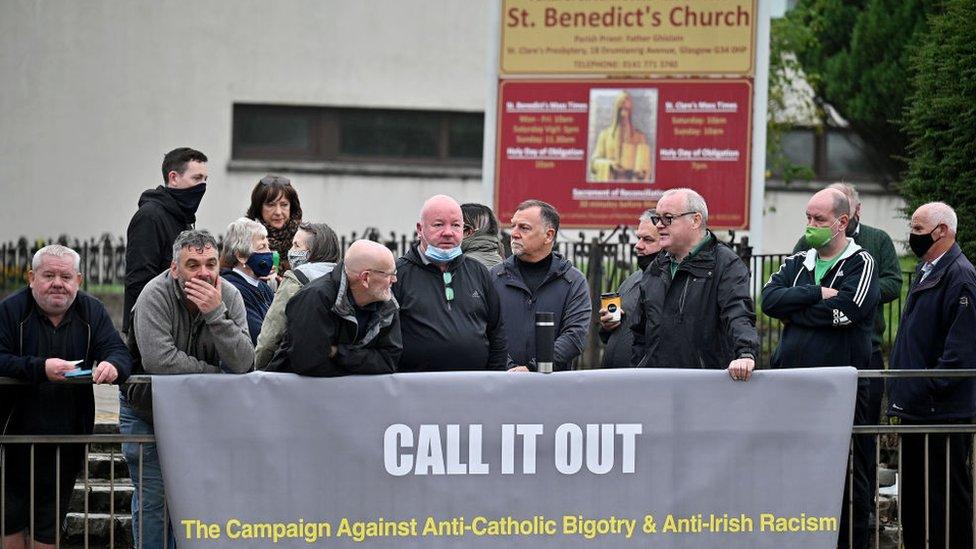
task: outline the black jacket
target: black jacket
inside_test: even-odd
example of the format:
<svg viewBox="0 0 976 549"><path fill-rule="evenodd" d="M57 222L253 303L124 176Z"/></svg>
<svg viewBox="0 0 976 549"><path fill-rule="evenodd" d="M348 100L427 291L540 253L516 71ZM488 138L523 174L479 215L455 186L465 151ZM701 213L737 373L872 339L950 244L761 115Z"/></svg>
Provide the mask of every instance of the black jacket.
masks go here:
<svg viewBox="0 0 976 549"><path fill-rule="evenodd" d="M568 370L572 362L583 350L591 318L592 307L586 277L566 259L554 252L549 270L535 293L530 292L524 281L513 256L492 268L490 272L501 302L505 323L506 336L511 366L523 365L536 370L535 327L535 312L553 312L555 321L554 359L553 370Z"/></svg>
<svg viewBox="0 0 976 549"><path fill-rule="evenodd" d="M673 256L667 252L659 254L647 268L640 284L641 294L637 309L639 317L632 327L634 334L632 364L645 367L725 369L732 360L740 358L757 358L759 350L758 336L755 326L754 305L749 291L750 271L735 252L709 232L709 240L695 254L685 258L679 265L672 280L670 267Z"/></svg>
<svg viewBox="0 0 976 549"><path fill-rule="evenodd" d="M325 377L364 374L383 374L395 372L402 350L398 306L395 299L371 304L374 309L362 338L357 339L358 326L354 305L348 294L348 281L341 262L333 271L309 283L290 299L286 307L286 329L281 343L268 367L268 371L292 372L302 375ZM331 346L337 346L336 356L330 357Z"/></svg>
<svg viewBox="0 0 976 549"><path fill-rule="evenodd" d="M47 322L36 305L31 290L27 288L13 294L0 302L0 376L24 380L31 384L4 387L0 392L0 432L11 434L92 434L94 424L94 399L91 385L54 383L48 381L45 371L46 358L60 358L66 360L83 359L85 368L92 368L102 361L113 363L119 373L115 383L123 383L131 372L131 359L127 348L113 325L105 308L98 300L80 290L60 326L70 330L68 346L69 356L58 357L38 356L40 322Z"/></svg>
<svg viewBox="0 0 976 549"><path fill-rule="evenodd" d="M392 288L399 304L404 350L397 371L406 372L452 371L463 370L504 370L507 363L507 349L499 297L492 283L487 269L479 262L463 255L448 263L447 272L451 273L454 299L447 301L444 274L435 264L425 264L421 258L419 248L415 243L397 262L397 281Z"/></svg>
<svg viewBox="0 0 976 549"><path fill-rule="evenodd" d="M601 328L599 335L605 346L600 368L625 368L633 366L632 362L633 332L631 327L638 319L639 315L637 309L640 297L640 282L643 276L643 271L639 270L627 277L617 290L621 297L621 306L623 313L620 325L612 331L605 331Z"/></svg>
<svg viewBox="0 0 976 549"><path fill-rule="evenodd" d="M909 292L890 359L891 369L976 369L976 271L956 243L949 249L923 281L912 286ZM913 420L933 420L964 419L976 416L976 379L970 378L912 378L888 380L889 414ZM919 279L920 273L916 272L915 280Z"/></svg>
<svg viewBox="0 0 976 549"><path fill-rule="evenodd" d="M771 361L773 368L839 366L853 366L859 369L869 368L872 351L873 318L880 295L878 272L874 258L852 240L834 267L826 272L819 285L814 282L816 253L814 249L788 257L763 288L761 305L763 312L769 316L782 320L784 325L780 341ZM837 289L839 294L829 299L822 299L822 286Z"/></svg>
<svg viewBox="0 0 976 549"><path fill-rule="evenodd" d="M192 228L195 221L195 215L185 212L162 185L154 189L146 190L140 197L138 210L132 218L127 229L125 286L123 324L123 332L128 333L131 327L132 308L144 286L152 279L170 266L172 259L172 246L180 232Z"/></svg>

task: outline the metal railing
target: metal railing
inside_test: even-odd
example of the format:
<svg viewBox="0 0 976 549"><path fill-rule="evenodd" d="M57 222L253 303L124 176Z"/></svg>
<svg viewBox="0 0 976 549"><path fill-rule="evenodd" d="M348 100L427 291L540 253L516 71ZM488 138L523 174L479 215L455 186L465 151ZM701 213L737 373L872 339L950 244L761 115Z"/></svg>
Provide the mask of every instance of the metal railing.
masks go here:
<svg viewBox="0 0 976 549"><path fill-rule="evenodd" d="M120 290L124 284L125 266L125 244L123 239L105 234L99 238L80 241L63 235L55 239L29 241L22 236L17 242L0 243L0 291L23 288L32 255L44 245L54 242L70 246L82 256L83 289L89 290L91 286L110 286ZM608 232L601 232L588 238L582 231L576 235L561 234L554 248L587 276L594 311L599 311L599 294L616 290L628 275L636 271L636 260L630 227L620 226ZM790 254L769 254L753 255L747 239L731 244L753 274L750 292L757 309L757 325L761 346L759 366L765 368L781 334L781 321L762 314L761 301L762 286ZM364 238L381 242L398 257L403 255L416 240L416 232L402 233L390 232L383 236L377 229L369 228L361 233L354 232L340 237L340 249L345 250L355 239ZM900 292L897 298L883 306L884 316L887 320L882 346L886 349L894 342L896 322L903 305ZM583 367L598 367L601 343L594 332L588 340L587 352L582 359ZM913 273L907 270L903 274L903 289L909 286ZM599 330L598 315L594 312L591 332ZM508 242L504 232L501 239L507 250Z"/></svg>
<svg viewBox="0 0 976 549"><path fill-rule="evenodd" d="M895 501L898 511L896 523L886 525L894 528L894 541L882 542L881 474L875 475L873 505L874 521L871 547L878 549L897 546L903 535L903 444L905 437L924 436L924 513L926 548L933 528L942 528L946 536L945 547L958 548L959 544L951 541L949 523L938 525L929 520L930 509L929 486L930 461L929 456L930 440L943 435L967 435L970 447L968 467L973 493L976 493L976 424L964 424L902 425L856 425L852 427L851 449L847 477L848 486L854 486L853 452L856 437L874 436L875 450L874 462L877 467L894 466L898 489ZM81 519L85 522L82 539L71 540L71 546L102 546L90 544L89 523L97 513L92 513L89 504L91 481L89 465L90 451L93 445L110 446L108 538L102 537L100 542L110 547L127 546L126 539L121 544L115 535L116 523L124 514L116 514L116 489L119 485L114 466L117 446L123 443L139 444L140 452L138 494L141 500L142 449L144 444L155 443L154 435L133 435L111 434L41 436L0 434L0 448L16 445L28 445L32 457L31 494L33 499L33 457L37 446L56 445L55 460L60 461L61 444L84 444L85 465L83 478L79 481L84 491ZM893 378L976 378L976 370L863 370L858 372L861 379ZM6 467L0 466L0 522L4 519L6 500ZM849 547L853 544L855 521L849 519L847 531L838 533L841 542L846 535ZM854 503L853 490L846 490L844 502L849 516L854 516ZM950 481L950 438L946 436L946 486ZM25 385L25 382L8 378L0 378L0 385ZM126 383L145 383L150 381L150 376L134 376ZM56 545L65 546L59 528L56 534ZM136 547L142 546L139 536L131 542ZM949 492L946 488L946 509L950 509ZM976 512L972 517L972 526L976 531ZM81 380L72 380L68 383L91 383ZM33 508L31 504L31 524L34 525ZM164 510L164 526L169 522ZM164 536L169 536L168 528L163 528ZM56 505L60 505L60 497L55 497Z"/></svg>

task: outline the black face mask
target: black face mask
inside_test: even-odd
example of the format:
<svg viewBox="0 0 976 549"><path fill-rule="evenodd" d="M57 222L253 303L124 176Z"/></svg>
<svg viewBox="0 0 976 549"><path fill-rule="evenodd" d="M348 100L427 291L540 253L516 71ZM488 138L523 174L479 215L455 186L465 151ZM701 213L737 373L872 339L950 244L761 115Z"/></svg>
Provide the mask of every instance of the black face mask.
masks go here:
<svg viewBox="0 0 976 549"><path fill-rule="evenodd" d="M919 234L911 233L909 236L909 245L913 252L917 257L922 258L937 241L931 236L935 229L934 227L933 230L926 234Z"/></svg>
<svg viewBox="0 0 976 549"><path fill-rule="evenodd" d="M184 189L166 188L167 192L177 201L183 211L191 215L195 214L203 197L206 190L206 183L197 184L199 185Z"/></svg>
<svg viewBox="0 0 976 549"><path fill-rule="evenodd" d="M845 231L845 236L850 237L854 236L859 224L859 217L855 216L856 217L852 217Z"/></svg>
<svg viewBox="0 0 976 549"><path fill-rule="evenodd" d="M641 271L646 270L647 266L651 264L657 255L657 253L649 255L637 255L637 263Z"/></svg>

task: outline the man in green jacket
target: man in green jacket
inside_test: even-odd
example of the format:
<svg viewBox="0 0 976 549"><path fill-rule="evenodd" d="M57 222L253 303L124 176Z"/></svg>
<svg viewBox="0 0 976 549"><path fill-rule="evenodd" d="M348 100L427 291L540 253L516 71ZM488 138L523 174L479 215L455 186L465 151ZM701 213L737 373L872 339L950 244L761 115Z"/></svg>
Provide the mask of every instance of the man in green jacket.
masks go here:
<svg viewBox="0 0 976 549"><path fill-rule="evenodd" d="M883 310L884 304L894 301L901 294L902 276L899 260L890 236L883 231L860 222L861 205L857 190L848 183L833 183L827 187L842 191L849 199L852 218L845 235L869 252L876 261L880 288L880 299L874 318L874 328L872 339L871 369L885 369L881 347L885 324ZM854 452L854 469L865 473L868 493L856 493L864 490L855 490L854 498L873 509L873 495L876 471L875 435L864 435L855 439ZM855 425L877 425L880 419L882 395L884 390L883 379L859 380L855 418ZM794 248L793 254L809 248L802 235ZM842 526L842 532L847 532L847 528ZM868 525L855 525L864 527Z"/></svg>

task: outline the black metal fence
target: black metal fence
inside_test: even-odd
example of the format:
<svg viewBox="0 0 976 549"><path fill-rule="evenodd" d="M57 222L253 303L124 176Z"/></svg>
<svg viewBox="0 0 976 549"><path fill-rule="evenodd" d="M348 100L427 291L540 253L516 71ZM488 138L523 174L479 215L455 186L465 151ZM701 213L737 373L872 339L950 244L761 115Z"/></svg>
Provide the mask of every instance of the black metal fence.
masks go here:
<svg viewBox="0 0 976 549"><path fill-rule="evenodd" d="M940 503L931 494L945 493L945 508L960 504L949 500L949 490L940 493L935 483L948 485L951 474L964 474L970 482L976 481L976 439L976 423L954 423L945 425L856 425L852 427L852 457L854 440L873 439L875 449L873 459L878 469L869 488L873 494L868 503L872 509L866 526L870 548L895 549L902 542L906 513L911 513L915 524L923 525L926 540L938 532L945 532L945 542L931 545L955 549L970 546L951 539L948 519L936 520L936 513L929 507ZM130 501L134 495L141 495L143 445L155 442L154 435L119 435L116 425L99 425L94 435L11 435L0 432L0 526L2 526L10 479L3 466L5 455L9 448L26 448L32 457L37 448L66 447L84 445L84 469L73 489L65 520L55 534L55 546L63 547L142 547L141 535L133 535ZM976 370L863 370L858 372L859 378L976 378ZM969 450L965 473L951 468L947 458L944 469L930 469L942 464L929 456L930 446L937 454L943 444L949 456L949 434L963 438ZM909 469L903 457L903 449L909 437L924 437L924 469ZM906 494L903 482L906 472L925 479L923 492ZM139 444L139 463L127 463L120 448L121 443ZM854 537L854 520L836 533L842 546L849 547ZM48 471L36 469L32 459L30 477L56 476L57 466ZM848 491L843 502L850 516L855 516L853 494ZM0 377L0 387L24 385L23 381ZM847 485L854 485L853 456L847 468ZM127 383L149 383L149 376L132 376ZM91 381L71 380L67 383L85 384ZM944 477L937 477L933 471L945 471ZM164 508L162 524L169 522ZM970 517L976 528L976 512ZM55 516L60 516L61 510L55 507Z"/></svg>
<svg viewBox="0 0 976 549"><path fill-rule="evenodd" d="M92 286L120 292L124 284L125 264L125 241L121 238L105 234L100 237L87 240L71 239L63 235L55 239L29 241L23 236L16 242L0 243L0 291L7 291L22 287L34 252L51 242L73 247L81 256L84 289L91 290ZM616 290L626 277L636 270L636 260L632 242L632 233L628 227L619 227L611 231L588 236L581 232L574 236L562 233L556 245L556 251L569 260L587 276L594 309L598 311L599 293ZM747 239L731 244L753 273L750 292L757 306L757 327L762 345L760 366L765 366L778 341L781 330L780 321L762 314L760 295L763 285L789 254L770 254L752 255ZM353 233L340 237L340 246L343 251L356 239L365 238L383 243L398 257L404 254L416 239L416 233L389 233L384 235L375 229L368 229L362 233ZM902 305L902 292L897 299L883 306L886 327L883 338L883 348L889 348L894 339ZM594 328L587 346L587 355L582 358L582 364L592 366L599 363L600 344ZM903 289L908 287L913 272L903 272ZM503 234L503 243L508 250L508 239ZM594 313L594 327L598 319Z"/></svg>

